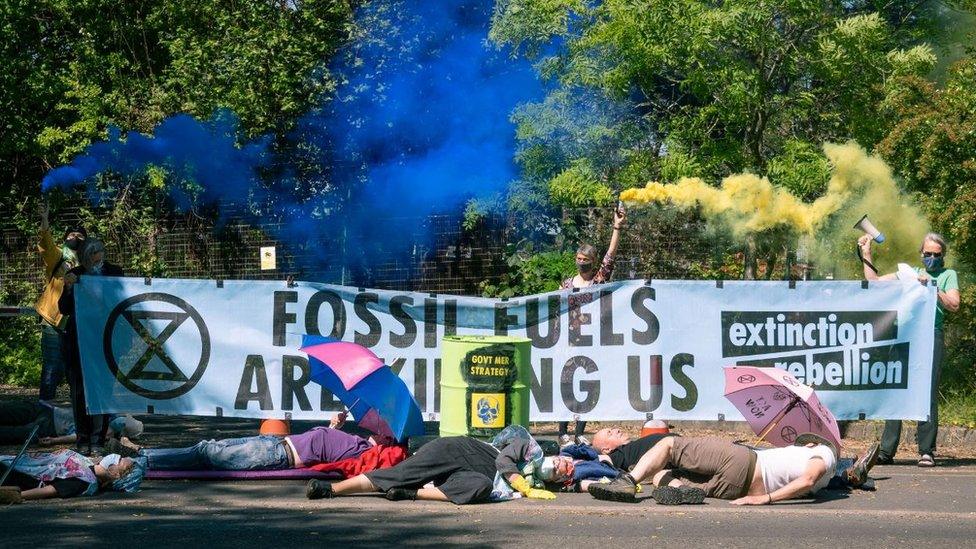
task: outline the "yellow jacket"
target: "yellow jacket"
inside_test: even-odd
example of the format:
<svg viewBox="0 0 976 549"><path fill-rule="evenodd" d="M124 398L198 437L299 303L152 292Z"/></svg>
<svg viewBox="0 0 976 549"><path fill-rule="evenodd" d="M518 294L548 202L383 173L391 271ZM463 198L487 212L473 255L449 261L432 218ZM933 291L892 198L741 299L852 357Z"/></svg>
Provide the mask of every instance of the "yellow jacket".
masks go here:
<svg viewBox="0 0 976 549"><path fill-rule="evenodd" d="M66 320L58 308L58 301L63 291L63 275L74 266L62 260L62 249L54 240L50 230L41 230L38 250L45 264L45 288L35 305L35 309L44 320L55 327L62 328Z"/></svg>

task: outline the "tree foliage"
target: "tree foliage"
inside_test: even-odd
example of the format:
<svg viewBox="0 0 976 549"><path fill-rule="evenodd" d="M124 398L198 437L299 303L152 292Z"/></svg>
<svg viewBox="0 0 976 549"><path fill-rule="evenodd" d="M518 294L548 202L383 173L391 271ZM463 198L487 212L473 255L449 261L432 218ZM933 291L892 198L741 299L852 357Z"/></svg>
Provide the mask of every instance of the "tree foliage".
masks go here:
<svg viewBox="0 0 976 549"><path fill-rule="evenodd" d="M672 154L712 180L735 172L780 173L794 161L808 162L797 153L821 142L855 140L870 147L885 134L878 107L890 91L888 83L895 76L926 74L936 60L929 45L915 43L916 30L929 21L900 19L894 14L908 3L832 2L801 0L706 2L698 0L610 0L594 3L559 0L510 0L499 3L491 35L496 42L537 59L541 75L553 83L552 91L542 103L524 107L519 122L522 142L534 143L541 138L552 143L553 155L568 164L586 157L613 188L657 177L669 166L663 159ZM594 96L605 100L594 108Z"/></svg>
<svg viewBox="0 0 976 549"><path fill-rule="evenodd" d="M949 315L949 369L946 376L950 386L965 387L972 393L976 391L970 368L976 360L976 287L972 270L976 263L976 59L969 57L953 65L947 73L944 85L940 87L921 78L903 78L898 83L898 90L885 105L891 118L897 120L891 131L879 145L878 150L901 176L907 189L915 194L926 209L934 229L943 233L949 242L947 263L960 271L962 290L962 306L957 314Z"/></svg>

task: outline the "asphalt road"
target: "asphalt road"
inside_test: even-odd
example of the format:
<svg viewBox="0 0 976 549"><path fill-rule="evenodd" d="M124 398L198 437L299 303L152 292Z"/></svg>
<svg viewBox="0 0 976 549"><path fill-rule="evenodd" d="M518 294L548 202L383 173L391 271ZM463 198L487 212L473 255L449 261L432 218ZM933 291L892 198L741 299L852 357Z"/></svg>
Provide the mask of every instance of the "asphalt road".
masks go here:
<svg viewBox="0 0 976 549"><path fill-rule="evenodd" d="M445 503L389 502L377 495L310 501L304 498L302 481L251 482L147 481L135 495L108 494L94 498L48 501L0 508L0 544L4 547L52 547L88 545L98 547L206 547L379 546L450 546L595 547L608 543L615 547L636 547L661 542L688 547L861 547L917 546L936 547L973 547L976 542L976 465L971 462L921 470L913 465L882 466L872 471L878 491L828 492L825 498L742 509L716 499L699 506L660 506L649 500L634 504L602 503L585 494L561 494L555 502L520 501L461 507Z"/></svg>

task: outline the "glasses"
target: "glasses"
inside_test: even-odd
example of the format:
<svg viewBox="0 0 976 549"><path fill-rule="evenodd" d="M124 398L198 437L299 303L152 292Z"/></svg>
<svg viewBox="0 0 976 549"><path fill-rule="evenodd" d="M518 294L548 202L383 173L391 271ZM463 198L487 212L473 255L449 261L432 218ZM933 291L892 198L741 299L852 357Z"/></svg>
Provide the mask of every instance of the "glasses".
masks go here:
<svg viewBox="0 0 976 549"><path fill-rule="evenodd" d="M928 258L933 257L938 258L943 256L942 252L923 252L922 255L923 257Z"/></svg>

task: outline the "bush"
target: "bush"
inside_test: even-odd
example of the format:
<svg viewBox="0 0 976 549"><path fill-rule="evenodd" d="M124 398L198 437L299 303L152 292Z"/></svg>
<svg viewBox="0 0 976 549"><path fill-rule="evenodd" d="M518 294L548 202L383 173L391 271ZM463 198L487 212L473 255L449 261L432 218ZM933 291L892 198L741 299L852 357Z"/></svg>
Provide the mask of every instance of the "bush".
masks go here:
<svg viewBox="0 0 976 549"><path fill-rule="evenodd" d="M0 324L0 383L22 386L38 386L40 381L41 364L40 343L40 328L36 317L30 316L23 316L13 319L5 319Z"/></svg>
<svg viewBox="0 0 976 549"><path fill-rule="evenodd" d="M485 297L509 297L529 295L557 290L564 279L576 273L575 254L568 252L546 252L532 254L530 250L509 256L509 271L497 284L486 282L481 284L481 291Z"/></svg>

